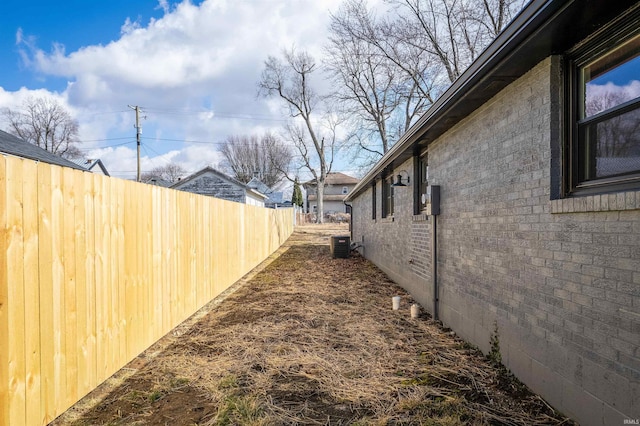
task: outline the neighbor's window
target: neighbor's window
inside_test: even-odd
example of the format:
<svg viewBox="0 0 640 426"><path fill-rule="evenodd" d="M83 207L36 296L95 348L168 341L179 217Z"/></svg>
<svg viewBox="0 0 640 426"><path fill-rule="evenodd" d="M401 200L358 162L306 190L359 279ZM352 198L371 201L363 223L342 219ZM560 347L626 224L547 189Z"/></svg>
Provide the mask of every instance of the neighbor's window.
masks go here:
<svg viewBox="0 0 640 426"><path fill-rule="evenodd" d="M392 186L393 180L393 175L391 175L382 180L382 217L386 217L393 216L394 210L394 187Z"/></svg>
<svg viewBox="0 0 640 426"><path fill-rule="evenodd" d="M569 165L570 169L568 189L569 193L584 194L615 190L623 190L640 187L640 34L630 38L622 39L616 43L608 40L596 40L591 50L573 59L570 64L570 85L573 94L571 116L572 121L569 138ZM612 46L605 50L601 46Z"/></svg>
<svg viewBox="0 0 640 426"><path fill-rule="evenodd" d="M348 191L348 187L344 186L342 188L342 194L348 194L349 190Z"/></svg>

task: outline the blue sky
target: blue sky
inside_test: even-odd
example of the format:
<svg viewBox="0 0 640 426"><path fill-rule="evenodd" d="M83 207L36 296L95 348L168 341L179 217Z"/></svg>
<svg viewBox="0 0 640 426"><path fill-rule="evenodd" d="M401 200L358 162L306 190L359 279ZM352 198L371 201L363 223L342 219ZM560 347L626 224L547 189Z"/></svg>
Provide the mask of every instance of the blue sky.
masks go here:
<svg viewBox="0 0 640 426"><path fill-rule="evenodd" d="M192 173L208 165L217 166L221 158L217 150L227 135L260 134L266 131L278 132L286 120L279 101L257 98L256 84L268 55L279 55L283 48L297 47L319 57L325 40L330 11L337 9L342 0L317 1L311 0L206 0L186 2L162 0L61 1L3 0L0 9L0 107L18 108L28 97L50 96L67 107L80 124L81 149L88 158L101 158L113 175L126 178L135 177L135 146L134 113L127 105L140 105L143 109L142 171L171 162L179 163ZM317 79L318 88L327 82Z"/></svg>
<svg viewBox="0 0 640 426"><path fill-rule="evenodd" d="M43 85L63 91L67 83L65 79L45 76L41 74L31 72L21 64L19 54L20 46L16 46L16 34L21 30L25 37L33 37L36 44L46 51L55 43L62 43L68 51L74 51L84 46L95 44L103 44L119 39L121 27L127 17L147 22L152 18L161 18L164 12L156 0L138 0L134 1L114 0L107 2L100 2L81 0L68 0L59 2L18 0L2 0L0 19L0 59L3 65L1 85L7 90L16 90L23 86L36 87Z"/></svg>

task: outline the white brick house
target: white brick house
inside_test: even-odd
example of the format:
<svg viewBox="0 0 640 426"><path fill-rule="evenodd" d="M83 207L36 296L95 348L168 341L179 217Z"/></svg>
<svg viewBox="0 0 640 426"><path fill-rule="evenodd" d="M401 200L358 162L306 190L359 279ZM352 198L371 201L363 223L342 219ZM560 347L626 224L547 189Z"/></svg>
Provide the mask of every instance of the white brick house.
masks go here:
<svg viewBox="0 0 640 426"><path fill-rule="evenodd" d="M640 93L592 114L588 110L594 87L632 87L640 83L640 1L533 0L469 68L366 175L345 200L352 205L352 240L363 243L362 253L406 289L430 312L468 341L487 351L496 324L504 364L520 379L559 410L586 425L619 424L640 417L640 165L634 159L640 157ZM427 195L437 185L440 191L440 215L431 215ZM405 187L393 187L398 175L409 184ZM611 126L616 126L618 139L609 138Z"/></svg>

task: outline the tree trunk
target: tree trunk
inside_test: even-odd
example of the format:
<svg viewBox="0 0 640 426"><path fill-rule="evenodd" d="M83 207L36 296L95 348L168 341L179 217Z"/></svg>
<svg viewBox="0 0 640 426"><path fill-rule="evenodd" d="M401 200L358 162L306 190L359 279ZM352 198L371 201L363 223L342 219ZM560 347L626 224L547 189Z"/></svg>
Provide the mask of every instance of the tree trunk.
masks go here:
<svg viewBox="0 0 640 426"><path fill-rule="evenodd" d="M316 223L324 223L324 179L322 179L317 181L317 212Z"/></svg>

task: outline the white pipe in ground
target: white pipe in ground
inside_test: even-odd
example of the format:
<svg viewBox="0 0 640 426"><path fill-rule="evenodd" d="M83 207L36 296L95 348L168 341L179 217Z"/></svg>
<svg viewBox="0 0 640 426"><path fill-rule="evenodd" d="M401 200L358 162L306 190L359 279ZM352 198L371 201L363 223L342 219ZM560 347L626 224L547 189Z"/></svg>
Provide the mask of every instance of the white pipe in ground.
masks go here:
<svg viewBox="0 0 640 426"><path fill-rule="evenodd" d="M392 304L393 310L399 310L400 306L401 297L399 296L396 296L392 297Z"/></svg>
<svg viewBox="0 0 640 426"><path fill-rule="evenodd" d="M418 317L420 314L420 308L418 304L413 304L411 307L411 318L418 318Z"/></svg>

